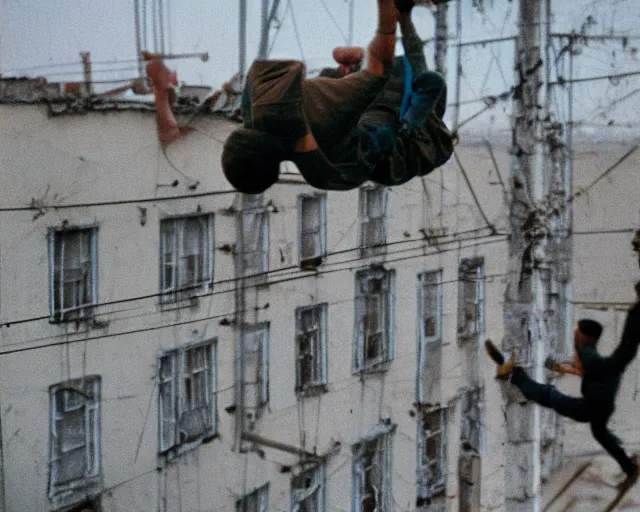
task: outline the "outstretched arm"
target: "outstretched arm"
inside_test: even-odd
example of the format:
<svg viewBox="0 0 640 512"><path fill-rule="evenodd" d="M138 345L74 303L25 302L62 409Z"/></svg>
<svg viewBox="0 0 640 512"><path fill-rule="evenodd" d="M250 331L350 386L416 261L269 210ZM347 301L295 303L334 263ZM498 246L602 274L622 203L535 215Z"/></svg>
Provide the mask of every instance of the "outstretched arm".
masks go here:
<svg viewBox="0 0 640 512"><path fill-rule="evenodd" d="M397 13L394 0L377 0L378 4L378 24L376 33L369 45L366 60L366 70L378 76L384 76L392 64L394 57L396 38Z"/></svg>
<svg viewBox="0 0 640 512"><path fill-rule="evenodd" d="M545 361L545 367L553 371L564 374L570 374L579 376L583 375L582 367L576 353L573 361L569 363L559 363L549 357Z"/></svg>

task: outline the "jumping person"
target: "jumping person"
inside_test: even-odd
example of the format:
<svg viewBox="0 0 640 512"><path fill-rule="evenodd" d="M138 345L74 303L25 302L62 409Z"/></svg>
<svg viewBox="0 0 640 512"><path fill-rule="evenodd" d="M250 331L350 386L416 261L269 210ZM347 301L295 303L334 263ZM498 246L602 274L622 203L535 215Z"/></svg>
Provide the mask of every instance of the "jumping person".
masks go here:
<svg viewBox="0 0 640 512"><path fill-rule="evenodd" d="M580 320L577 324L574 333L575 359L571 364L560 364L549 358L544 363L548 369L562 373L571 373L582 377L581 390L582 398L568 396L558 391L553 385L538 383L531 379L522 368L516 365L513 358L505 362L504 356L489 339L484 343L489 356L498 366L496 378L508 381L520 389L526 398L578 422L590 423L592 435L600 444L618 463L626 475L626 479L620 484L620 489L626 489L635 483L639 475L639 458L637 454L632 458L627 455L621 445L621 441L608 429L607 424L615 408L615 400L623 373L636 355L640 341L640 301L634 304L628 312L620 343L610 356L602 356L597 351L597 344L603 328L598 322L588 319Z"/></svg>
<svg viewBox="0 0 640 512"><path fill-rule="evenodd" d="M243 102L245 126L233 132L227 139L222 157L223 170L229 182L239 191L254 194L262 192L277 182L281 162L287 160L294 162L307 182L316 188L332 190L350 190L369 180L388 185L402 184L417 175L424 175L445 162L452 153L452 137L442 121L446 96L444 80L440 74L427 71L421 42L409 17L416 0L378 0L378 31L369 45L364 68L338 79L326 77L304 79L304 65L298 61L255 61L248 75ZM394 59L396 25L400 21L407 59ZM411 87L404 88L407 79L411 80Z"/></svg>

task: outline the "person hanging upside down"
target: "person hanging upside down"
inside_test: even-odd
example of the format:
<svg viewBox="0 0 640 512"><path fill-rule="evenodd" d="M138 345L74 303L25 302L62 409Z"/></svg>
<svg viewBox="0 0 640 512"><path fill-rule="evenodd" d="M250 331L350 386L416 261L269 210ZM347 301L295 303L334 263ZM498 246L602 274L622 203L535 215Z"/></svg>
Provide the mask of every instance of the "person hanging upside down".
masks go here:
<svg viewBox="0 0 640 512"><path fill-rule="evenodd" d="M538 383L531 379L522 368L516 365L513 358L505 362L505 358L498 348L488 339L485 343L485 347L490 357L498 366L496 378L508 381L520 389L526 398L544 407L553 409L559 414L579 422L590 423L592 435L600 444L618 463L626 475L626 479L619 485L621 489L628 488L638 480L640 459L637 454L632 458L627 455L621 445L621 441L608 429L607 424L615 409L615 400L623 373L636 355L640 341L640 301L638 301L628 311L620 343L610 356L602 356L597 351L597 344L603 328L597 321L584 319L578 322L574 331L575 358L572 363L558 363L549 358L545 362L545 367L554 371L582 376L581 390L582 398L568 396L558 391L553 385Z"/></svg>
<svg viewBox="0 0 640 512"><path fill-rule="evenodd" d="M447 161L453 150L451 134L442 120L446 102L446 88L442 75L427 70L422 43L411 21L411 11L416 0L378 0L378 30L369 46L364 67L341 78L321 77L305 79L303 63L292 60L257 60L249 71L243 97L244 127L237 129L227 138L222 157L223 171L231 185L242 193L259 194L277 182L281 162L289 160L294 162L307 182L316 188L331 190L350 190L369 180L385 185L400 185L415 176L423 176ZM400 22L406 57L394 58L396 26Z"/></svg>

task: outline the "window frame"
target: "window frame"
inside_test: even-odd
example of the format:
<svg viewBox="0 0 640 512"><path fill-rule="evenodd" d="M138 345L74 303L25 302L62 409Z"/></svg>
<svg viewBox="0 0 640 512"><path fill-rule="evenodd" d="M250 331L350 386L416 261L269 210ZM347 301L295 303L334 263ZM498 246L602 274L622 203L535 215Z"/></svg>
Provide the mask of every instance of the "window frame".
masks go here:
<svg viewBox="0 0 640 512"><path fill-rule="evenodd" d="M48 495L50 499L65 498L71 497L73 500L91 493L92 489L99 485L102 474L101 455L101 376L93 375L56 384L49 387L50 405L49 450L49 488ZM85 462L86 468L84 476L66 482L58 482L55 467L55 463L62 458L57 452L63 448L59 446L61 442L57 422L64 420L64 413L69 411L63 411L62 417L58 417L58 393L74 392L84 397L89 398L86 391L87 384L91 387L91 403L81 405L85 408L83 421L85 442ZM90 436L93 449L93 453L89 456ZM87 462L90 458L93 462L90 468ZM85 388L80 391L79 387Z"/></svg>
<svg viewBox="0 0 640 512"><path fill-rule="evenodd" d="M218 342L216 337L204 341L191 343L172 349L160 351L158 355L156 377L158 385L158 454L170 459L192 449L218 435L218 415L217 348ZM208 360L210 367L204 371L205 378L204 397L208 402L210 426L193 438L181 440L180 421L182 415L197 408L191 407L187 408L183 402L187 393L185 381L187 361L187 353L194 352L203 347L208 353ZM166 408L163 401L163 386L166 382L170 384L171 418L165 418L165 412ZM162 372L162 365L164 360L171 360L171 374L169 378L165 379ZM166 420L173 428L171 437L165 442L164 424Z"/></svg>
<svg viewBox="0 0 640 512"><path fill-rule="evenodd" d="M372 267L355 272L355 294L354 365L354 373L366 371L378 368L394 359L395 353L395 270L381 267ZM367 333L367 300L375 298L377 294L383 318L378 320L381 326L382 347L380 356L369 360L366 355L368 345L367 341L373 333ZM381 280L386 289L375 295L361 291L365 282L368 289L370 281Z"/></svg>
<svg viewBox="0 0 640 512"><path fill-rule="evenodd" d="M313 194L302 194L298 196L298 258L301 268L306 269L314 269L318 267L326 256L327 221L326 216L326 205L327 193L315 193ZM314 255L306 257L303 256L304 240L305 235L309 234L310 230L305 230L304 221L304 206L306 201L317 201L319 214L318 227L319 247L315 248Z"/></svg>
<svg viewBox="0 0 640 512"><path fill-rule="evenodd" d="M368 447L375 443L373 458L379 458L378 463L382 465L380 473L382 477L381 487L383 491L382 498L379 504L376 500L376 506L378 510L389 510L392 501L391 497L392 487L392 463L393 435L395 431L395 427L387 428L373 436L362 440L352 446L352 512L362 512L363 487L366 485L366 478L367 468L363 467Z"/></svg>
<svg viewBox="0 0 640 512"><path fill-rule="evenodd" d="M49 299L50 323L61 323L84 320L93 318L98 301L98 225L88 225L87 226L59 227L48 229L49 283ZM64 265L64 245L60 256L56 251L57 237L73 234L82 236L85 232L89 235L89 245L88 250L90 267L89 272L91 289L89 302L81 305L68 308L64 308L64 286L62 277L58 279L58 289L56 289L56 278L61 268L64 273L64 266L56 267L56 262L59 258ZM59 310L56 310L56 294L62 296Z"/></svg>
<svg viewBox="0 0 640 512"><path fill-rule="evenodd" d="M418 276L417 304L418 310L417 314L418 322L417 328L418 332L418 346L416 386L416 399L418 403L423 403L423 385L425 362L429 347L435 344L443 345L442 325L443 321L443 269L438 269L421 272ZM435 309L436 327L436 334L433 336L426 336L424 327L425 319L424 313L425 305L425 281L428 276L435 276L435 283L428 286L436 286L436 292L435 296L436 302Z"/></svg>
<svg viewBox="0 0 640 512"><path fill-rule="evenodd" d="M328 302L296 308L295 313L296 328L295 343L296 369L296 391L302 392L308 389L317 388L327 384L328 362L328 343L327 339L328 321ZM308 312L315 312L318 316L318 337L316 350L313 356L315 370L319 374L319 378L306 382L302 382L302 373L301 369L302 361L302 355L300 349L300 338L309 332L303 332L302 319L302 315Z"/></svg>
<svg viewBox="0 0 640 512"><path fill-rule="evenodd" d="M387 220L388 198L388 187L367 185L359 189L359 211L360 227L359 244L361 257L366 257L386 254L387 242ZM381 232L381 240L371 246L367 244L367 233L374 221L380 221L382 225ZM369 209L371 202L369 195L381 193L382 213L380 217L371 217Z"/></svg>
<svg viewBox="0 0 640 512"><path fill-rule="evenodd" d="M448 468L447 463L448 424L449 412L446 407L440 407L436 408L419 410L418 423L418 466L417 470L418 478L418 499L429 500L439 496L444 496L446 489ZM439 430L428 436L425 435L425 431L426 415L439 414ZM426 452L428 440L437 436L439 437L439 454L436 456L440 459L429 460ZM439 469L440 477L436 483L429 483L429 477L430 467L435 461L440 467Z"/></svg>
<svg viewBox="0 0 640 512"><path fill-rule="evenodd" d="M160 238L159 251L160 255L159 278L160 300L162 304L169 304L195 298L208 293L213 289L214 273L214 247L215 237L214 227L215 217L213 213L197 213L166 217L160 220ZM185 286L180 285L181 276L184 272L181 262L184 258L184 239L186 222L190 220L197 220L201 223L206 222L201 234L204 238L203 245L203 280L198 283L192 283ZM173 261L169 263L165 259L167 253L165 249L165 227L171 224L172 238L172 246ZM167 265L173 265L172 278L173 282L170 286L165 283L165 269Z"/></svg>
<svg viewBox="0 0 640 512"><path fill-rule="evenodd" d="M266 281L269 270L269 264L270 250L269 246L270 222L270 218L268 209L262 206L245 209L239 212L236 229L239 248L236 255L241 265L242 276ZM260 243L261 247L257 247L255 251L246 251L247 239L247 227L248 219L253 216L262 218L260 229ZM253 269L247 265L247 254L261 254L260 263L261 261L261 269ZM250 272L252 269L257 271Z"/></svg>
<svg viewBox="0 0 640 512"><path fill-rule="evenodd" d="M257 512L268 512L269 492L269 485L268 483L245 495L236 501L235 512L253 512L247 509L248 504L247 500L251 499L255 496L258 500L257 505Z"/></svg>
<svg viewBox="0 0 640 512"><path fill-rule="evenodd" d="M308 499L315 496L316 508L316 512L324 512L326 500L326 465L323 461L318 464L306 469L299 474L294 476L291 480L291 512L299 512L301 503ZM305 475L310 475L312 482L311 486L312 490L296 486L296 482L300 479L305 477Z"/></svg>
<svg viewBox="0 0 640 512"><path fill-rule="evenodd" d="M260 362L262 379L260 385L257 403L255 405L256 412L259 416L259 411L268 405L269 401L269 365L270 333L270 322L261 322L253 324L245 324L243 328L242 337L243 347L246 356L247 340L246 335L254 335L262 330ZM244 402L247 407L246 392L247 372L245 367L244 376L245 382L244 386L245 398ZM258 370L258 364L255 369ZM258 382L256 377L256 383Z"/></svg>
<svg viewBox="0 0 640 512"><path fill-rule="evenodd" d="M460 418L461 422L460 429L460 443L468 445L467 450L470 450L479 455L484 452L485 444L484 419L485 396L484 387L480 386L466 389L462 396L461 413ZM475 430L476 439L470 439ZM478 416L476 418L471 418L472 413ZM472 441L476 441L477 445L476 447Z"/></svg>
<svg viewBox="0 0 640 512"><path fill-rule="evenodd" d="M459 341L466 341L481 337L485 329L485 308L486 304L485 287L485 282L486 278L483 257L463 259L460 264L459 269L458 318L457 331ZM476 284L474 297L470 300L465 295L465 283L474 282L466 277L472 272L475 273L474 279ZM474 306L474 330L470 332L467 328L465 314L468 305Z"/></svg>

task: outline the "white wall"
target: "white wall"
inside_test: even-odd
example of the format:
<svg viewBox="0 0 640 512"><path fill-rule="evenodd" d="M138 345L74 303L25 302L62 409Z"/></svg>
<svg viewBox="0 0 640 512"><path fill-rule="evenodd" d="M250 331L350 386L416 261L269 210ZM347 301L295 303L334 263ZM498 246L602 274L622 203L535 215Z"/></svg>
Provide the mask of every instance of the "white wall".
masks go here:
<svg viewBox="0 0 640 512"><path fill-rule="evenodd" d="M365 376L353 375L354 273L371 261L358 259L358 192L328 193L328 250L331 254L315 275L288 268L297 265L297 195L312 190L307 185L280 184L264 194L279 210L270 215L270 283L248 289L249 301L269 308L247 313L247 321L270 322L270 404L258 427L258 435L324 454L339 440L342 448L328 459L327 510L351 510L351 446L384 418L398 425L393 442L393 494L398 511L416 507L417 417L414 413L417 342L417 274L426 270L442 268L444 285L442 404L453 403L448 435L448 510L457 510L457 466L460 413L456 396L467 379L456 339L457 318L458 266L462 258L481 256L485 259L486 335L498 341L502 338L502 305L507 258L505 237L487 238L488 232L457 166L453 161L424 179L425 189L419 179L389 191L388 242L385 265L396 270L395 359L386 372ZM224 408L234 403L235 330L219 324L223 315L232 320L235 307L231 284L215 284L214 293L200 299L197 308L160 311L155 297L99 306L97 315L108 324L100 329L51 324L45 319L0 328L0 351L32 349L0 356L0 399L7 511L48 510L49 385L91 373L102 377L101 430L104 510L163 510L203 511L232 510L236 499L269 481L270 510L289 510L290 473L280 473L281 465L296 464L294 456L265 447L265 457L234 452L235 421ZM209 135L195 132L168 148L167 156L176 167L201 184L194 192L186 189L184 177L171 168L158 147L153 114L130 112L51 118L38 106L0 106L0 205L27 206L36 197L48 204L78 204L158 197L157 201L48 210L35 220L33 211L4 212L0 226L0 322L49 315L47 229L63 224L98 224L99 303L158 293L159 222L164 216L201 211L215 213L215 247L235 243L235 217L227 211L236 197L231 193L166 201L167 196L230 190L219 169L220 142L235 125L219 119L210 122ZM219 437L157 471L157 392L155 384L157 353L161 349L211 337L218 340ZM574 298L586 301L632 300L630 276L638 273L629 250L630 234L575 236ZM301 400L295 394L294 308L321 302L329 302L329 392ZM576 204L575 230L634 226L638 223L637 178L632 189L637 154ZM500 509L503 499L504 473L502 396L493 378L494 368L479 351L486 396L482 486L482 507ZM485 145L469 143L456 148L487 216L501 233L506 230L506 212L501 188ZM622 149L610 144L576 159L576 187L591 181ZM232 255L215 249L215 282L234 277ZM462 236L439 239L439 247L422 242L421 228L446 228L448 234L478 229ZM509 156L503 144L494 147L503 178L508 180ZM627 392L615 420L629 428L638 423L621 413L634 404ZM614 332L613 313L603 313L609 334ZM176 188L156 187L176 179L182 183ZM146 225L141 225L139 207L147 209ZM569 436L568 451L573 449L576 436ZM625 391L634 384L628 376Z"/></svg>

